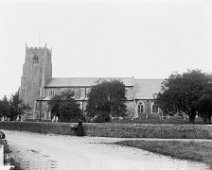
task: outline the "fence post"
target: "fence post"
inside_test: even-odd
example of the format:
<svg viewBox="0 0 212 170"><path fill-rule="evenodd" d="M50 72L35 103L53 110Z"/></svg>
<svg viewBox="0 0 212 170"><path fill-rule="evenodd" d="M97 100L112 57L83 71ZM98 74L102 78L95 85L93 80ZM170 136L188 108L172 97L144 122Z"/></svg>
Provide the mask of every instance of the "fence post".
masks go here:
<svg viewBox="0 0 212 170"><path fill-rule="evenodd" d="M2 145L0 145L0 166L3 166L4 164L4 146Z"/></svg>

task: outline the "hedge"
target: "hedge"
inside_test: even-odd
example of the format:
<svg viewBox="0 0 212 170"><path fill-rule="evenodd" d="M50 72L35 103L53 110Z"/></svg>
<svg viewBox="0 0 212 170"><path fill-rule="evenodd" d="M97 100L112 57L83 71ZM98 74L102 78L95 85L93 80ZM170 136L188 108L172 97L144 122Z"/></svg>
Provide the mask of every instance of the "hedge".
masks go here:
<svg viewBox="0 0 212 170"><path fill-rule="evenodd" d="M160 138L193 139L212 139L212 126L206 125L194 125L186 124L188 125L182 124L183 125L175 124L127 124L105 123L84 123L83 126L85 130L85 134L88 136L105 137L128 138ZM0 122L0 129L11 130L24 131L40 133L49 134L73 135L75 133L71 130L71 126L73 126L73 123L63 123L41 122Z"/></svg>
<svg viewBox="0 0 212 170"><path fill-rule="evenodd" d="M85 125L88 136L96 136L107 137L128 138L167 138L186 139L212 139L212 126L198 125L182 125L172 124L174 125L168 124L117 124L109 123L107 124L89 124Z"/></svg>
<svg viewBox="0 0 212 170"><path fill-rule="evenodd" d="M44 122L40 123L42 122L36 123L38 122L0 122L0 129L11 130L24 131L40 133L47 134L55 134L70 135L74 135L74 133L71 129L71 124L69 123L58 123ZM73 124L72 125L73 127Z"/></svg>

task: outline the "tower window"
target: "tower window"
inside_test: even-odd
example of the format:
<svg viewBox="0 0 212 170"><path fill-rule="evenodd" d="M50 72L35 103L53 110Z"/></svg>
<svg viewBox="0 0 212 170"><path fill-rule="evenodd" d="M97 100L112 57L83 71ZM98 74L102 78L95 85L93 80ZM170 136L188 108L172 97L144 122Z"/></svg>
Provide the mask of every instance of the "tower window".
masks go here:
<svg viewBox="0 0 212 170"><path fill-rule="evenodd" d="M33 64L38 64L38 56L35 54L33 58Z"/></svg>

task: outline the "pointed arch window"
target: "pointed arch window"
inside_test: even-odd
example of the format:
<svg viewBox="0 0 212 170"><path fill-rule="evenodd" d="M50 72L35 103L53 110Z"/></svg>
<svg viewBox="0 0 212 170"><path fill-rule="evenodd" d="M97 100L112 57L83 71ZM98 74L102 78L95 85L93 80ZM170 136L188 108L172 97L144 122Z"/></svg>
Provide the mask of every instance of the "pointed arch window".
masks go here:
<svg viewBox="0 0 212 170"><path fill-rule="evenodd" d="M152 113L159 113L159 107L156 105L158 104L152 103Z"/></svg>
<svg viewBox="0 0 212 170"><path fill-rule="evenodd" d="M138 113L144 113L144 104L141 100L139 103L138 101Z"/></svg>
<svg viewBox="0 0 212 170"><path fill-rule="evenodd" d="M52 97L56 96L55 95L55 91L54 90L50 90L49 92L49 96Z"/></svg>
<svg viewBox="0 0 212 170"><path fill-rule="evenodd" d="M37 55L35 54L33 58L33 64L38 64L39 60Z"/></svg>

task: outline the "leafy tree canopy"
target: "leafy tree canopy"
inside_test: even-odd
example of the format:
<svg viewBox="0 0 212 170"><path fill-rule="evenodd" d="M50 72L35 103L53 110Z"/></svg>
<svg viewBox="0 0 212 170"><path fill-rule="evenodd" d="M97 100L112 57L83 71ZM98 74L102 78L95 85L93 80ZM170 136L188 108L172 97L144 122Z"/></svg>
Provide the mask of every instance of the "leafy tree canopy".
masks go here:
<svg viewBox="0 0 212 170"><path fill-rule="evenodd" d="M11 121L12 120L15 120L17 117L17 115L20 119L21 115L23 115L26 110L30 109L30 107L29 106L24 104L19 98L19 92L17 92L13 95L12 95L10 99L8 100L6 96L1 100L0 101L0 116L9 117Z"/></svg>
<svg viewBox="0 0 212 170"><path fill-rule="evenodd" d="M1 101L0 99L0 116L2 117L3 116L7 116L9 114L10 110L10 104L6 96L5 95Z"/></svg>
<svg viewBox="0 0 212 170"><path fill-rule="evenodd" d="M205 123L209 123L211 122L212 110L212 84L210 83L208 84L203 88L201 97L199 98L198 102L197 106L198 104L198 110L199 114L203 119Z"/></svg>
<svg viewBox="0 0 212 170"><path fill-rule="evenodd" d="M122 82L118 80L106 81L105 80L101 82L99 80L96 85L91 87L90 93L88 95L88 102L86 108L86 110L88 118L94 119L95 122L106 122L110 121L111 117L122 117L126 116L126 110L125 99L126 101L125 92L125 86Z"/></svg>
<svg viewBox="0 0 212 170"><path fill-rule="evenodd" d="M22 114L23 115L25 111L29 110L30 108L29 106L23 103L21 99L19 99L19 92L17 92L13 95L12 96L10 100L10 112L9 116L11 119L12 120L16 118L18 116L20 119Z"/></svg>
<svg viewBox="0 0 212 170"><path fill-rule="evenodd" d="M175 73L173 74L167 79L162 83L162 89L160 93L158 94L156 102L162 110L166 113L172 112L176 112L177 111L186 113L189 117L190 118L190 122L194 122L196 116L199 110L199 105L198 107L199 100L203 93L204 88L210 84L211 80L211 76L198 70L188 70L188 71L182 74Z"/></svg>
<svg viewBox="0 0 212 170"><path fill-rule="evenodd" d="M85 118L82 113L77 102L74 98L74 92L72 91L64 91L59 95L55 95L48 103L50 107L51 111L52 117L57 115L60 121L71 122L75 122L81 120L85 120Z"/></svg>

